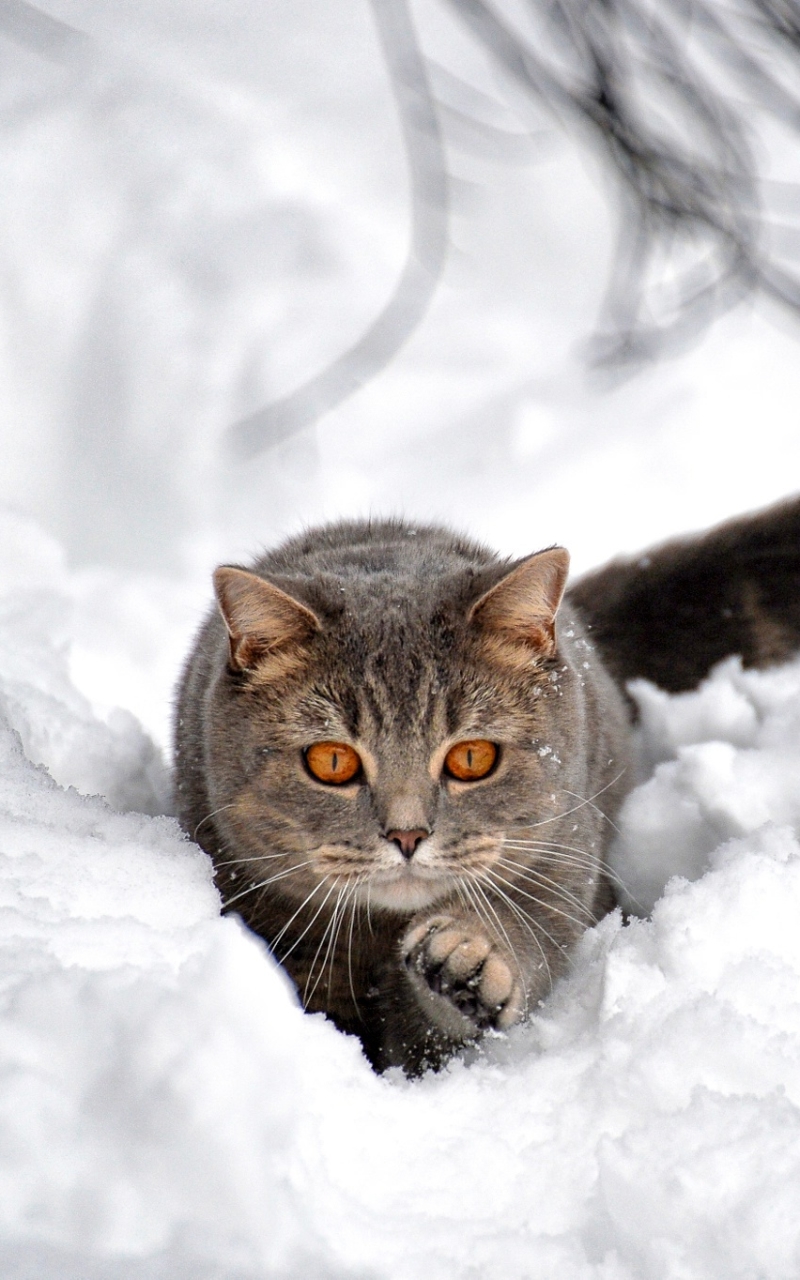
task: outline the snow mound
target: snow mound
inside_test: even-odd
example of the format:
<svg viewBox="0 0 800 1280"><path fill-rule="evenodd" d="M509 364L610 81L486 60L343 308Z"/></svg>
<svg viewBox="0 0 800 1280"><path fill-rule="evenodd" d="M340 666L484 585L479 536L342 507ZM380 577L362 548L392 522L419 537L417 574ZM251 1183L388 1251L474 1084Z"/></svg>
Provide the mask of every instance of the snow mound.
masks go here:
<svg viewBox="0 0 800 1280"><path fill-rule="evenodd" d="M62 549L29 520L0 511L0 709L20 736L27 758L46 767L57 781L85 793L103 794L116 808L159 814L169 807L169 778L160 752L129 711L115 708L104 723L96 717L88 700L75 687L69 675L69 652L74 611Z"/></svg>
<svg viewBox="0 0 800 1280"><path fill-rule="evenodd" d="M88 773L96 789L104 755L108 792L131 799L143 756L108 746L112 732L70 687L65 663L69 629L61 563L15 524L30 560L26 582L9 582L0 625L0 1076L0 1256L4 1280L301 1280L351 1277L376 1280L640 1280L795 1280L800 1271L800 854L792 783L800 706L800 666L752 674L728 662L696 693L673 699L640 685L642 761L660 761L622 811L616 867L639 898L672 876L647 921L610 916L582 939L571 973L529 1023L421 1082L373 1075L355 1042L318 1017L306 1017L266 949L233 919L222 919L208 861L169 818L124 811L58 783L28 754ZM62 648L44 640L54 617L62 619Z"/></svg>
<svg viewBox="0 0 800 1280"><path fill-rule="evenodd" d="M653 776L629 796L620 819L620 834L612 851L612 866L626 890L621 895L627 908L642 914L649 912L672 874L694 879L714 863L714 852L728 840L756 832L769 823L783 825L800 835L800 660L769 671L745 671L736 656L719 665L698 690L672 697L645 681L631 682L630 689L640 713L639 738L645 772L654 769Z"/></svg>
<svg viewBox="0 0 800 1280"><path fill-rule="evenodd" d="M174 820L113 812L102 800L63 790L24 757L18 735L0 723L0 1072L0 1248L4 1276L91 1274L203 1275L208 1262L236 1263L243 1235L257 1234L260 1263L282 1266L288 1253L314 1267L314 1246L286 1187L285 1162L296 1122L295 1062L306 1025L285 980L260 946L234 921L221 919L208 859L180 833ZM150 1255L153 1271L117 1271L114 1260Z"/></svg>

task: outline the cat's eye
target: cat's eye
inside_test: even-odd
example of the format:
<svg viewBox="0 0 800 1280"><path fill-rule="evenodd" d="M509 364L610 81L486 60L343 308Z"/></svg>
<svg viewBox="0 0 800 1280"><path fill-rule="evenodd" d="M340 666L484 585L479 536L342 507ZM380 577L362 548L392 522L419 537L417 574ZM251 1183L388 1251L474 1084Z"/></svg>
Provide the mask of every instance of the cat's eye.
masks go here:
<svg viewBox="0 0 800 1280"><path fill-rule="evenodd" d="M310 773L318 780L324 783L337 785L352 781L361 770L361 760L357 752L347 744L332 742L320 742L312 745L305 751L305 760Z"/></svg>
<svg viewBox="0 0 800 1280"><path fill-rule="evenodd" d="M455 744L447 753L444 763L445 772L454 778L463 781L474 781L486 777L494 768L498 755L497 746L488 740L469 740Z"/></svg>

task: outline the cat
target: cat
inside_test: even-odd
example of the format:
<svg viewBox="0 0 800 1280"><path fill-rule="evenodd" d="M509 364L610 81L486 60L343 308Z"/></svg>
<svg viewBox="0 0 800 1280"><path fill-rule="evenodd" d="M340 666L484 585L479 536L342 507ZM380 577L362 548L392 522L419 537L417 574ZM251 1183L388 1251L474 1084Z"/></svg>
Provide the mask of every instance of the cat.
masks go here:
<svg viewBox="0 0 800 1280"><path fill-rule="evenodd" d="M175 740L176 809L184 829L211 855L225 910L238 912L291 975L305 1009L325 1012L341 1030L357 1035L369 1060L378 1071L397 1065L412 1076L440 1065L492 1028L503 1030L524 1019L551 991L580 935L614 906L613 880L604 860L615 815L634 779L630 758L633 712L624 681L642 674L672 689L692 687L725 655L738 651L754 666L788 656L798 644L800 501L590 574L565 592L570 557L558 546L512 562L444 528L389 521L343 522L301 534L246 568L222 565L214 574L217 606L197 637L178 691Z"/></svg>

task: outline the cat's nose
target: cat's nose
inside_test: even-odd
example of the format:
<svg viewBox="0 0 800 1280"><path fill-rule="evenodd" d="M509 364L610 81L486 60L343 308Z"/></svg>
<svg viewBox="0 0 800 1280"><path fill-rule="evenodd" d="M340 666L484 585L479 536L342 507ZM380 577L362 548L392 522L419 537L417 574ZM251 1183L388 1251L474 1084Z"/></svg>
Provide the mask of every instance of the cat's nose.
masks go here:
<svg viewBox="0 0 800 1280"><path fill-rule="evenodd" d="M406 860L411 860L418 846L430 833L428 829L419 828L408 830L391 830L386 833L386 839L395 843Z"/></svg>

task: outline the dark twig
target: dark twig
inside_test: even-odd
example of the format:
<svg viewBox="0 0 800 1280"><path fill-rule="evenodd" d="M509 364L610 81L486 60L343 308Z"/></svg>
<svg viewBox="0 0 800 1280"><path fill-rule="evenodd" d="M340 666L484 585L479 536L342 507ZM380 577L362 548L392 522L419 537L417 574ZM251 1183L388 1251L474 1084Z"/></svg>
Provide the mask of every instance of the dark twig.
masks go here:
<svg viewBox="0 0 800 1280"><path fill-rule="evenodd" d="M712 0L674 0L654 4L644 0L529 0L531 31L513 28L493 0L447 0L451 8L500 67L533 98L547 105L563 121L581 126L601 149L608 171L616 175L622 214L618 251L593 358L603 362L637 361L690 337L748 291L758 288L800 311L799 279L763 247L760 174L750 146L750 114L764 110L797 132L800 121L800 98L782 84L777 70L782 61L796 81L800 48L800 7L796 0L742 0L738 8L724 10ZM743 88L751 99L745 106L730 99ZM760 47L746 38L759 31Z"/></svg>

